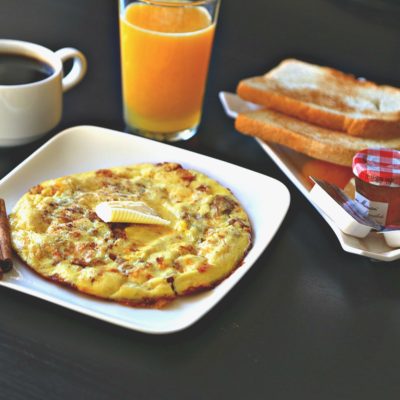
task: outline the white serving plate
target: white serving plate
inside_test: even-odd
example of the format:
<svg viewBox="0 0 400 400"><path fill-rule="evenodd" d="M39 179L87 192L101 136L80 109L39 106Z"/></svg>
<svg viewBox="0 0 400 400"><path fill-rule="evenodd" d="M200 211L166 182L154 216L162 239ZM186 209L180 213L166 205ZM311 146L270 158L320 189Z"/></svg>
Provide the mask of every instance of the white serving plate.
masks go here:
<svg viewBox="0 0 400 400"><path fill-rule="evenodd" d="M311 199L309 193L312 187L311 182L301 173L301 166L310 158L306 156L279 145L268 143L256 138L257 142L270 157L292 182L317 210L329 225L337 237L343 249L347 252L367 257L375 260L384 261L392 261L400 259L400 248L396 249L389 247L384 239L383 235L373 232L363 239L357 238L343 233L337 226ZM239 112L254 111L263 107L241 100L236 94L225 92L220 92L219 97L226 113L230 118L235 118Z"/></svg>
<svg viewBox="0 0 400 400"><path fill-rule="evenodd" d="M290 196L286 187L275 179L222 161L147 139L93 126L78 126L66 130L55 136L0 181L0 197L5 199L8 212L12 209L17 200L31 187L45 180L69 174L96 169L147 162L154 163L168 161L181 163L185 168L191 168L205 173L232 190L247 211L253 227L253 246L238 269L218 286L210 291L176 300L163 310L133 308L114 303L96 299L46 281L32 271L17 259L14 259L14 270L4 275L0 285L17 290L102 320L131 329L147 333L158 334L172 333L188 327L199 319L221 300L249 269L261 254L275 235L285 216L290 203Z"/></svg>

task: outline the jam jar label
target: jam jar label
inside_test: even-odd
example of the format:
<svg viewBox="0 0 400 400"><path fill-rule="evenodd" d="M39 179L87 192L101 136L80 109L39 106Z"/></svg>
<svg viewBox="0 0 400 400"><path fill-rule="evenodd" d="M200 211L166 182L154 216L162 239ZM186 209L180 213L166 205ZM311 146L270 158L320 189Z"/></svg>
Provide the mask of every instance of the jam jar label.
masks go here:
<svg viewBox="0 0 400 400"><path fill-rule="evenodd" d="M375 201L372 201L360 194L361 193L355 192L355 200L364 206L368 211L368 216L372 219L377 223L382 225L386 224L387 215L389 206L388 203Z"/></svg>

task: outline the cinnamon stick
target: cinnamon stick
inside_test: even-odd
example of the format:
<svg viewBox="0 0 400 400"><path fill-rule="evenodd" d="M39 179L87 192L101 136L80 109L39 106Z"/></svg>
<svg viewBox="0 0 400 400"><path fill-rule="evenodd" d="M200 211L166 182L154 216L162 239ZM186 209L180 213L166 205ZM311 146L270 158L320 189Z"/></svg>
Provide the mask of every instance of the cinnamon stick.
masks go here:
<svg viewBox="0 0 400 400"><path fill-rule="evenodd" d="M10 231L10 227L8 219L4 200L0 198L0 268L1 272L7 272L11 270L13 265L12 262L12 251Z"/></svg>

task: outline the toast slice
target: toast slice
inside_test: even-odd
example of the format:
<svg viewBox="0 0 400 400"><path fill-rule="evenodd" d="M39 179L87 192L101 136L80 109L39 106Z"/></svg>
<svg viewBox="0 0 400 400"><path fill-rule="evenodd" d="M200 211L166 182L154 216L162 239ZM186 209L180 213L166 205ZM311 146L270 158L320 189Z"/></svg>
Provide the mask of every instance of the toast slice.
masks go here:
<svg viewBox="0 0 400 400"><path fill-rule="evenodd" d="M366 148L387 148L400 149L400 138L386 139L375 139L355 137L342 132L339 132L313 125L295 118L280 113L272 110L263 110L239 114L235 122L236 129L242 133L257 137L268 142L280 144L317 159L345 166L351 166L353 157L357 152Z"/></svg>
<svg viewBox="0 0 400 400"><path fill-rule="evenodd" d="M293 59L286 59L275 68L263 76L249 78L241 81L238 86L237 91L238 95L245 100L264 105L268 108L300 119L311 123L338 131L346 132L352 136L376 138L389 138L400 137L400 89L388 86L380 86L374 83L360 79L331 68L318 66Z"/></svg>

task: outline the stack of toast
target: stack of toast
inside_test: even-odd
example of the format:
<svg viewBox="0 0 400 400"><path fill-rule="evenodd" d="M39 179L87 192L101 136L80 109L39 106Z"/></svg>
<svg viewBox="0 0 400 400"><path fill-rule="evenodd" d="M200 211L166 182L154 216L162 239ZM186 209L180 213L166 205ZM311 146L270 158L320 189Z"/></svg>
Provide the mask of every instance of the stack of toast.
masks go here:
<svg viewBox="0 0 400 400"><path fill-rule="evenodd" d="M286 59L275 68L263 76L244 79L238 84L237 93L242 99L265 106L263 110L239 114L235 124L237 130L245 134L255 136L266 141L280 144L317 159L345 166L351 166L353 157L360 150L371 147L400 149L400 89L379 85L327 67L323 67L292 59Z"/></svg>

